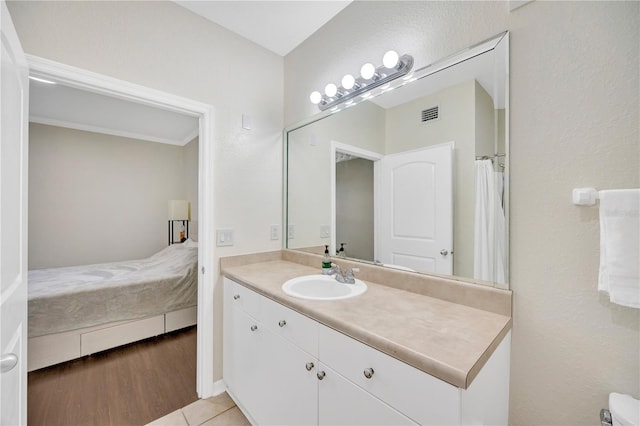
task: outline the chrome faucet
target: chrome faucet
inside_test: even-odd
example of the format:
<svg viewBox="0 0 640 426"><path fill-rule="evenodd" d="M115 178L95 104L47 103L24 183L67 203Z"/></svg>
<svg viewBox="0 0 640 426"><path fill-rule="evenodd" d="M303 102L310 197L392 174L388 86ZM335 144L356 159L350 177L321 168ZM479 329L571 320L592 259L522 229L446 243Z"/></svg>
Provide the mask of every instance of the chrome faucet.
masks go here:
<svg viewBox="0 0 640 426"><path fill-rule="evenodd" d="M333 267L332 272L335 276L336 281L347 284L355 284L354 272L359 272L359 268L350 268L344 273L339 265L335 264L332 264Z"/></svg>

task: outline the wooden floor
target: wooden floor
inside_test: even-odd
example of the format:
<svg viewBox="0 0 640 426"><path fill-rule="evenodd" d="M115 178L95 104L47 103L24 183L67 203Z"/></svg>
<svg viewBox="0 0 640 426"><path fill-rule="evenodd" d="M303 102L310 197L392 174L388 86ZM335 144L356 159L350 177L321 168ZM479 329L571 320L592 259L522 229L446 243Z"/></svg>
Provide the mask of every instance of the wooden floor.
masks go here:
<svg viewBox="0 0 640 426"><path fill-rule="evenodd" d="M185 406L197 400L196 387L196 327L187 329L76 360L32 372L28 376L28 425L143 425Z"/></svg>

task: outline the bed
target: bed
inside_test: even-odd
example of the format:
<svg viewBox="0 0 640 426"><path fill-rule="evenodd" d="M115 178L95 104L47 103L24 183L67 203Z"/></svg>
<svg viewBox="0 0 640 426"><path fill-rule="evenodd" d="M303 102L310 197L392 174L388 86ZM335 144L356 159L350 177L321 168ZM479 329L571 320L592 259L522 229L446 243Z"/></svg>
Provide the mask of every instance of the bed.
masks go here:
<svg viewBox="0 0 640 426"><path fill-rule="evenodd" d="M28 371L34 370L196 324L197 320L197 243L188 240L181 244L174 244L145 259L80 266L34 270L29 271L28 292Z"/></svg>

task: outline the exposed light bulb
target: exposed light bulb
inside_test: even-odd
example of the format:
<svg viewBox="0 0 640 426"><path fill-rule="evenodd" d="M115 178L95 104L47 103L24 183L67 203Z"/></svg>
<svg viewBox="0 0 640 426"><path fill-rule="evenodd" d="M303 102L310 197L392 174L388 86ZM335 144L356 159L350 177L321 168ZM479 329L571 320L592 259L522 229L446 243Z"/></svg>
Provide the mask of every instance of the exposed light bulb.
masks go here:
<svg viewBox="0 0 640 426"><path fill-rule="evenodd" d="M330 83L325 86L325 94L329 97L334 97L337 93L337 88L335 84L331 83Z"/></svg>
<svg viewBox="0 0 640 426"><path fill-rule="evenodd" d="M391 69L395 68L398 64L399 60L399 56L397 52L391 50L387 52L386 52L383 57L383 64L386 68Z"/></svg>
<svg viewBox="0 0 640 426"><path fill-rule="evenodd" d="M317 104L320 103L322 96L319 91L315 91L310 94L310 100L313 104Z"/></svg>
<svg viewBox="0 0 640 426"><path fill-rule="evenodd" d="M362 66L361 71L361 77L364 79L369 80L374 77L375 73L375 67L372 63L367 63Z"/></svg>
<svg viewBox="0 0 640 426"><path fill-rule="evenodd" d="M347 90L349 90L353 88L355 84L355 79L352 75L348 74L346 74L342 79L341 83L343 88Z"/></svg>

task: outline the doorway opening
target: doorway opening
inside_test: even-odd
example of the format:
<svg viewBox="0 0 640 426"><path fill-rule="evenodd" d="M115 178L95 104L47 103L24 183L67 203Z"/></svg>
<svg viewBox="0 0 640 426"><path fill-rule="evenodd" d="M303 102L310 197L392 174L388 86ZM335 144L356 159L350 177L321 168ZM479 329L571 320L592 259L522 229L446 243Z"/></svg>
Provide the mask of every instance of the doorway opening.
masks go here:
<svg viewBox="0 0 640 426"><path fill-rule="evenodd" d="M213 296L214 278L217 273L213 258L213 129L213 106L159 91L34 56L26 55L31 75L60 83L66 86L99 94L138 104L175 112L194 117L198 120L199 143L197 150L198 160L197 193L198 205L197 209L198 225L197 310L197 345L196 390L199 398L205 398L213 395L219 391L213 381Z"/></svg>
<svg viewBox="0 0 640 426"><path fill-rule="evenodd" d="M335 255L373 261L375 257L375 195L376 191L375 164L383 158L382 154L332 140L330 148L332 160L331 165L331 253Z"/></svg>

